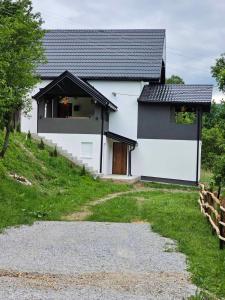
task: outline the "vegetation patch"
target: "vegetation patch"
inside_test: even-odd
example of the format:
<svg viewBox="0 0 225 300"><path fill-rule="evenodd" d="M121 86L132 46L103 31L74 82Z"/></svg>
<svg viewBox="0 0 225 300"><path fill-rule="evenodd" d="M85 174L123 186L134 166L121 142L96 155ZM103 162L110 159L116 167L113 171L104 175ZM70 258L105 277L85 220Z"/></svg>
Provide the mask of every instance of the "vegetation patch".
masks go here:
<svg viewBox="0 0 225 300"><path fill-rule="evenodd" d="M177 246L174 250L180 251L187 255L189 270L192 274L192 279L195 284L204 290L221 297L225 297L225 251L219 250L217 237L211 234L211 229L205 218L201 214L198 203L198 193L191 188L186 187L185 190L181 190L177 192L160 189L151 191L134 193L130 195L126 195L115 198L91 208L93 214L86 219L91 221L122 222L133 222L133 220L140 220L149 222L154 231L158 232L163 236L173 239L177 242ZM195 299L212 299L210 298L201 298L202 294ZM139 200L141 196L142 201L140 206ZM164 249L169 252L171 249Z"/></svg>
<svg viewBox="0 0 225 300"><path fill-rule="evenodd" d="M23 224L30 224L37 220L60 220L62 216L77 210L86 203L113 193L123 191L127 191L133 187L127 185L101 181L90 176L85 169L85 173L80 167L76 166L60 155L54 156L48 154L55 150L44 145L44 149L40 149L38 143L22 134L14 132L11 136L10 144L4 159L0 159L0 230L6 227ZM15 174L21 178L25 178L33 184L29 186L21 184L7 174ZM0 132L0 147L3 141L3 132Z"/></svg>

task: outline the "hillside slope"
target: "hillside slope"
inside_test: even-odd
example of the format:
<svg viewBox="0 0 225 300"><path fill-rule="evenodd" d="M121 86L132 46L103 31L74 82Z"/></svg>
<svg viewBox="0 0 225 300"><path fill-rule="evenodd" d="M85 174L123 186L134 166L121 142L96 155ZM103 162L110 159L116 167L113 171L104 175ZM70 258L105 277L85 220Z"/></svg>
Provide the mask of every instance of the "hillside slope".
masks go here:
<svg viewBox="0 0 225 300"><path fill-rule="evenodd" d="M37 142L33 140L27 140L24 134L15 133L12 134L9 148L4 159L0 161L0 230L6 227L16 225L30 223L38 219L51 220L59 220L62 215L78 210L80 206L89 201L114 192L123 191L130 189L127 185L115 184L94 179L87 174L82 174L81 168L73 165L62 156L53 157L49 154L54 150L45 146L44 150L39 149ZM28 179L33 184L30 186L26 186L9 177L9 175L15 173ZM3 134L1 131L0 136L0 145L2 142Z"/></svg>

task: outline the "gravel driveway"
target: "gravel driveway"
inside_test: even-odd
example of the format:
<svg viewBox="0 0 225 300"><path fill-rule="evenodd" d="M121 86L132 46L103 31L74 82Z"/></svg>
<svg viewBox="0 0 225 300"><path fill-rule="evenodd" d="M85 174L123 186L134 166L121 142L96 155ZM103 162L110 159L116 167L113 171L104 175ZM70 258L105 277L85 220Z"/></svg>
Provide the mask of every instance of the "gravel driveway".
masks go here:
<svg viewBox="0 0 225 300"><path fill-rule="evenodd" d="M83 222L38 222L31 226L24 226L17 228L11 228L0 235L0 299L30 299L61 299L99 300L124 299L134 300L151 299L185 299L196 292L196 287L189 282L186 267L185 256L174 251L174 243L170 240L162 237L152 232L148 224L130 224Z"/></svg>

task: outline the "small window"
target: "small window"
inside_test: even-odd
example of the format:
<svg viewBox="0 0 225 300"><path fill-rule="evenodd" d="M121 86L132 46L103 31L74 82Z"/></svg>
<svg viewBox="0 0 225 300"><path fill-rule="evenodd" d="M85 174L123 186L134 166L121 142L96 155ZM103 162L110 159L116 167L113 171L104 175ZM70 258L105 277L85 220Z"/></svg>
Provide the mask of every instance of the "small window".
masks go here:
<svg viewBox="0 0 225 300"><path fill-rule="evenodd" d="M176 106L174 110L173 109L174 115L173 120L174 120L176 124L195 124L196 122L196 110L194 107L184 106Z"/></svg>
<svg viewBox="0 0 225 300"><path fill-rule="evenodd" d="M82 142L81 145L81 156L84 158L92 158L93 152L93 143L91 142Z"/></svg>

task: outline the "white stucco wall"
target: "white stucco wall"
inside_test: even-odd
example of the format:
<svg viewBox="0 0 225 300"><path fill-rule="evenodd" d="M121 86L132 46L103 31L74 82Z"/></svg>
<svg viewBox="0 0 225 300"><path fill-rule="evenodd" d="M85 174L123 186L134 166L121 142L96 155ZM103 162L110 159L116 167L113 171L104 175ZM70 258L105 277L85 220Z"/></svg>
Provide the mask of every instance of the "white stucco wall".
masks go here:
<svg viewBox="0 0 225 300"><path fill-rule="evenodd" d="M26 132L30 131L32 133L37 133L37 105L36 100L32 99L32 109L28 114L28 115L21 114L21 130L22 132ZM43 81L36 85L35 87L31 92L29 96L30 96L31 99L40 89L41 88L45 87L46 85L50 83L50 81L46 81Z"/></svg>
<svg viewBox="0 0 225 300"><path fill-rule="evenodd" d="M75 157L87 164L91 167L97 172L99 172L100 160L100 150L101 136L96 134L58 134L44 133L40 133L39 136L43 137L50 140L55 143L59 146L66 150L70 153ZM87 158L82 155L82 142L91 143L92 143L93 146L92 153L91 157Z"/></svg>
<svg viewBox="0 0 225 300"><path fill-rule="evenodd" d="M137 148L132 153L132 173L133 175L175 179L192 181L196 181L196 161L197 141L179 140L139 139ZM138 106L137 99L140 95L144 84L143 82L125 81L89 81L92 85L110 100L118 106L118 112L110 112L109 121L109 130L113 132L135 140L137 140L137 128ZM90 166L94 168L94 170L99 171L100 159L100 147L101 135L79 134L41 134L45 137L51 140ZM113 148L112 141L104 136L103 145L103 174L112 174L112 166ZM36 134L37 130L37 106L34 99L32 103L33 108L30 117L21 116L21 129L24 133L30 131ZM93 142L93 154L91 158L83 158L81 154L81 142ZM37 93L40 89L47 85L50 81L44 81L38 84L32 92L31 96Z"/></svg>
<svg viewBox="0 0 225 300"><path fill-rule="evenodd" d="M111 112L109 118L109 130L114 133L133 139L137 140L137 129L138 107L137 98L139 97L141 92L143 88L144 83L140 81L89 81L90 84L94 86L94 87L111 101L118 107L118 112ZM113 93L117 94L114 97Z"/></svg>
<svg viewBox="0 0 225 300"><path fill-rule="evenodd" d="M118 111L114 113L110 113L109 120L109 130L113 132L133 139L137 139L137 125L138 109L137 98L139 97L143 87L144 83L140 81L89 81L93 86L115 104L118 106ZM21 121L21 130L24 132L28 132L29 130L33 133L37 133L37 105L35 100L32 100L32 110L27 117L22 114ZM31 93L31 96L35 95L39 90L51 82L49 81L43 81L37 85ZM113 93L117 93L115 97Z"/></svg>
<svg viewBox="0 0 225 300"><path fill-rule="evenodd" d="M112 174L112 166L113 148L113 144L112 140L107 138L104 135L104 141L103 161L103 173L106 174Z"/></svg>
<svg viewBox="0 0 225 300"><path fill-rule="evenodd" d="M133 175L137 175L153 177L165 178L183 180L192 181L196 181L196 168L197 160L196 162L197 148L197 141L179 140L171 140L149 139L138 139L138 145L132 154L132 171Z"/></svg>

